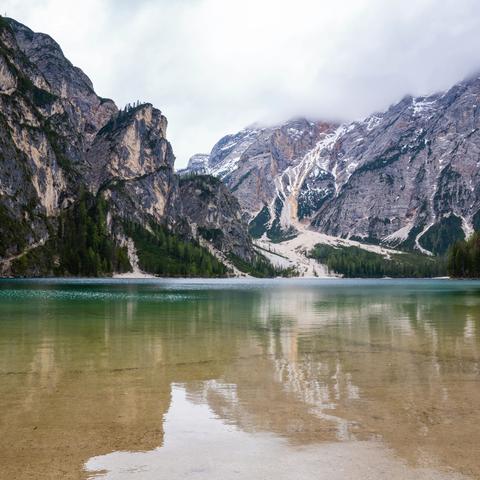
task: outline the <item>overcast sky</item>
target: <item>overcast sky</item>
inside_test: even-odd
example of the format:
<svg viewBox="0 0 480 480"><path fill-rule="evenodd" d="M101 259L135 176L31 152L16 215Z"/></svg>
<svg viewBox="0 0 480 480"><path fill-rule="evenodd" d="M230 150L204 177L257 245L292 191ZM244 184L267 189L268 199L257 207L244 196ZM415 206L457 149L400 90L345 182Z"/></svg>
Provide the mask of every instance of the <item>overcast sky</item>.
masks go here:
<svg viewBox="0 0 480 480"><path fill-rule="evenodd" d="M169 136L177 157L177 167L184 165L190 155L199 152L208 152L216 141L225 134L235 132L254 122L277 122L296 116L338 120L356 119L386 107L407 94L425 94L444 89L468 75L480 70L480 0L130 0L2 0L3 12L36 30L48 33L60 43L67 57L90 76L99 95L112 98L121 106L136 100L149 101L162 110L169 120Z"/></svg>

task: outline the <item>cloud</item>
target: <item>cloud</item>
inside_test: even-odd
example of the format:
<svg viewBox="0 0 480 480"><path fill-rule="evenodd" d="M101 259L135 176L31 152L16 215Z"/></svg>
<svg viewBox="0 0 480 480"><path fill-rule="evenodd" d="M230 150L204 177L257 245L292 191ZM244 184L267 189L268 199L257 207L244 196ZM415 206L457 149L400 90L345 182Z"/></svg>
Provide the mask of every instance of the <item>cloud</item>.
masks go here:
<svg viewBox="0 0 480 480"><path fill-rule="evenodd" d="M426 94L446 88L480 68L480 3L476 0L414 0L345 0L337 2L322 0L164 0L86 0L79 2L60 0L6 0L4 8L9 15L38 31L49 33L61 44L67 56L91 77L99 94L113 98L120 105L137 99L150 101L160 108L169 119L169 136L177 156L177 166L184 165L191 154L209 150L220 137L254 122L278 122L297 115L336 120L355 119L384 108L406 94Z"/></svg>

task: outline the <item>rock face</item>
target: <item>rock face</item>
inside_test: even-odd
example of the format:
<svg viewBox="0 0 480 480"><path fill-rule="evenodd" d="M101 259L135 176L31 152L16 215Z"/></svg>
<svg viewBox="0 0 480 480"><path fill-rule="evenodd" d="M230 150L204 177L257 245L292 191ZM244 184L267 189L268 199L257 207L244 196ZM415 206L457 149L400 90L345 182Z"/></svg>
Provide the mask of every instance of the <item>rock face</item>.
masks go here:
<svg viewBox="0 0 480 480"><path fill-rule="evenodd" d="M195 154L189 159L187 167L176 172L180 175L191 174L206 174L208 171L208 166L209 154Z"/></svg>
<svg viewBox="0 0 480 480"><path fill-rule="evenodd" d="M303 163L307 154L324 138L328 138L335 131L336 125L323 122L312 122L305 119L295 119L283 125L271 127L250 127L234 135L229 135L221 139L213 148L208 160L207 172L220 178L237 197L248 221L259 215L266 227L261 229L262 233L266 230L269 236L278 238L289 231L290 227L281 217L287 215L296 215L298 194L303 181Z"/></svg>
<svg viewBox="0 0 480 480"><path fill-rule="evenodd" d="M302 120L269 129L248 129L220 140L213 149L208 162L208 171L219 176L237 196L251 223L252 232L261 235L266 232L273 240L292 235L300 224L330 235L405 248L414 248L427 253L443 253L451 242L468 234L480 226L480 117L478 109L480 98L480 78L472 78L458 84L446 92L419 98L407 97L384 112L374 114L361 121L339 126Z"/></svg>
<svg viewBox="0 0 480 480"><path fill-rule="evenodd" d="M314 215L312 224L321 231L344 237L353 237L415 248L441 254L447 246L443 239L447 237L452 240L463 237L478 227L480 203L479 162L480 136L480 122L477 111L480 97L480 79L474 78L456 85L447 92L423 98L407 97L384 113L372 116L363 121L343 127L332 149L319 153L318 163L324 171L335 174L335 191Z"/></svg>
<svg viewBox="0 0 480 480"><path fill-rule="evenodd" d="M25 248L43 241L48 237L48 217L54 217L63 208L73 201L78 175L73 167L83 160L84 139L80 133L77 112L73 104L58 96L37 65L29 59L16 40L15 32L19 24L0 19L0 83L2 87L0 94L0 155L2 167L0 173L0 191L1 235L0 256L6 257L18 254ZM43 36L39 41L43 45Z"/></svg>
<svg viewBox="0 0 480 480"><path fill-rule="evenodd" d="M77 131L87 143L92 140L96 133L118 110L113 101L99 97L95 94L92 82L82 70L72 65L70 61L66 59L59 45L47 34L33 32L27 27L9 18L8 22L13 30L17 45L28 59L39 71L49 86L48 90L61 99L65 99L68 105L73 108L69 115L76 126Z"/></svg>
<svg viewBox="0 0 480 480"><path fill-rule="evenodd" d="M183 214L201 237L212 243L215 248L222 252L229 252L251 263L254 259L252 242L248 232L248 227L241 217L241 209L239 203L222 182L213 176L203 175L180 178L180 196L190 200L183 203Z"/></svg>
<svg viewBox="0 0 480 480"><path fill-rule="evenodd" d="M83 171L83 175L91 189L95 192L101 191L107 196L118 217L133 219L144 223L147 217L158 223L165 223L173 227L177 223L181 212L181 200L178 194L178 182L173 170L175 158L170 144L166 138L167 121L160 111L149 104L143 104L118 113L112 117L110 121L100 129L87 152Z"/></svg>
<svg viewBox="0 0 480 480"><path fill-rule="evenodd" d="M10 275L12 261L41 247L53 237L63 223L58 219L77 205L82 192L88 191L92 198L102 198L108 207L108 228L113 239L119 244L127 242L121 226L124 222L137 223L148 229L153 224L162 226L186 239L196 236L184 214L184 200L180 192L178 179L174 172L174 157L172 148L166 137L167 121L160 111L149 104L130 106L120 111L112 101L97 96L88 77L65 58L58 44L47 35L36 33L16 21L0 17L0 273ZM217 203L216 228L226 227L237 231L239 239L248 237L246 229L231 206L235 201L227 191L216 189L223 201ZM244 252L246 260L254 253L248 240L244 249L235 246L235 252ZM230 243L224 242L225 248L234 246ZM196 196L185 200L196 202ZM35 274L46 273L36 269Z"/></svg>

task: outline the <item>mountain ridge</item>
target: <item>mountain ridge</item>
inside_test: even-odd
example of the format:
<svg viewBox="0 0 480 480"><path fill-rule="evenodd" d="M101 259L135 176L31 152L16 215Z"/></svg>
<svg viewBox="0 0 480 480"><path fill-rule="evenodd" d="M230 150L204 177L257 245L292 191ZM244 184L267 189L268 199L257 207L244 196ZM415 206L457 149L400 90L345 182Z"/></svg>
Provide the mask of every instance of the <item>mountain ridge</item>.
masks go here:
<svg viewBox="0 0 480 480"><path fill-rule="evenodd" d="M299 223L323 234L414 250L427 254L444 253L453 241L469 235L480 222L480 193L477 157L480 147L479 120L476 110L480 97L480 81L478 76L471 76L445 91L419 97L406 96L383 112L373 113L362 120L340 124L326 124L322 132L315 136L315 145L282 165L274 141L275 133L289 128L290 122L271 128L268 132L271 142L263 152L269 162L264 178L270 179L264 189L269 195L258 200L258 187L246 182L262 159L255 151L255 145L266 144L259 132L249 131L249 144L244 146L242 132L224 137L213 148L205 169L223 180L238 197L256 236L267 235L273 241L294 235ZM225 143L233 141L229 148L235 150L236 162L218 155ZM309 130L303 124L302 134Z"/></svg>
<svg viewBox="0 0 480 480"><path fill-rule="evenodd" d="M0 274L5 275L109 275L133 270L161 275L241 275L241 270L261 275L294 274L303 275L332 274L310 257L315 241L333 248L321 250L317 260L336 250L351 249L344 256L350 258L358 248L387 259L401 250L415 250L424 255L442 255L454 241L465 238L480 225L480 184L478 176L480 137L477 107L480 96L480 79L474 76L444 92L422 97L407 96L384 112L377 112L359 121L342 124L298 117L276 126L252 124L241 131L221 138L208 154L194 155L187 168L174 172L175 156L167 135L167 118L150 103L138 103L119 109L112 100L97 96L88 77L64 57L61 47L47 35L36 33L18 22L0 17L0 155L3 167L0 173Z"/></svg>
<svg viewBox="0 0 480 480"><path fill-rule="evenodd" d="M162 112L149 103L130 105L121 110L110 100L97 96L89 77L65 58L59 45L48 35L34 32L15 20L0 17L0 154L2 165L0 172L0 269L2 275L102 275L115 273L115 267L128 271L133 264L152 268L156 274L183 275L210 275L227 274L227 269L208 248L209 240L201 239L191 225L210 229L212 223L208 219L195 217L196 208L185 209L185 200L181 195L179 181L174 171L174 153L166 135L167 121ZM229 201L209 205L210 213L225 230L221 246L223 255L234 254L250 263L258 256L253 248L246 226L239 217L237 202L232 196ZM199 195L188 199L189 207L202 203ZM77 265L72 260L69 248L78 255ZM229 199L230 193L222 190L223 199ZM77 235L79 245L71 245ZM145 252L136 251L141 243Z"/></svg>

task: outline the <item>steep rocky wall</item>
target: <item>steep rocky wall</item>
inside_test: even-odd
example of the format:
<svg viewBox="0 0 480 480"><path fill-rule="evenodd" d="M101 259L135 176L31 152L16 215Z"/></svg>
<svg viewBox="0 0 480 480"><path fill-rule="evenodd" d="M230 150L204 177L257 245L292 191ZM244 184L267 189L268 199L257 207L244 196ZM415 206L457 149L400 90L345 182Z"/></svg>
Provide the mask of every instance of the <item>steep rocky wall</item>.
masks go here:
<svg viewBox="0 0 480 480"><path fill-rule="evenodd" d="M66 243L61 229L73 207L78 210L79 198L88 191L92 218L86 221L90 229L99 214L95 206L95 198L106 200L105 206L108 210L107 227L112 238L121 244L126 241L122 226L127 222L141 225L148 230L152 222L188 240L196 236L183 212L189 197L182 197L174 170L175 156L166 136L167 121L160 111L148 103L119 110L112 101L96 96L89 78L65 58L59 45L47 35L34 32L16 21L0 17L0 268L2 275L10 275L12 264L26 256L39 260L33 269L24 260L22 267L25 274L41 274L41 265L46 265L46 274L52 271L54 259L43 259L40 255L52 255L52 248ZM234 229L239 239L245 239L247 255L251 255L251 244L244 224L237 220L237 212L232 210L228 191L218 190L221 200L217 202L219 228ZM102 259L93 251L88 253L92 261L102 264Z"/></svg>
<svg viewBox="0 0 480 480"><path fill-rule="evenodd" d="M466 236L480 226L480 179L479 175L480 135L479 103L480 99L480 78L475 77L459 83L446 92L419 98L407 97L384 112L376 113L361 121L339 125L301 120L270 128L248 128L237 134L224 137L213 148L208 161L208 172L219 177L232 189L257 235L266 234L277 241L295 234L300 222L320 232L335 236L416 249L428 253L432 251L432 242L439 244L438 234L447 230L450 241Z"/></svg>
<svg viewBox="0 0 480 480"><path fill-rule="evenodd" d="M194 228L195 234L212 243L214 247L222 252L231 253L247 261L253 261L255 257L252 242L248 233L248 225L242 220L241 209L238 201L221 181L214 177L206 175L199 175L180 178L180 195L184 199L182 212L185 217Z"/></svg>

